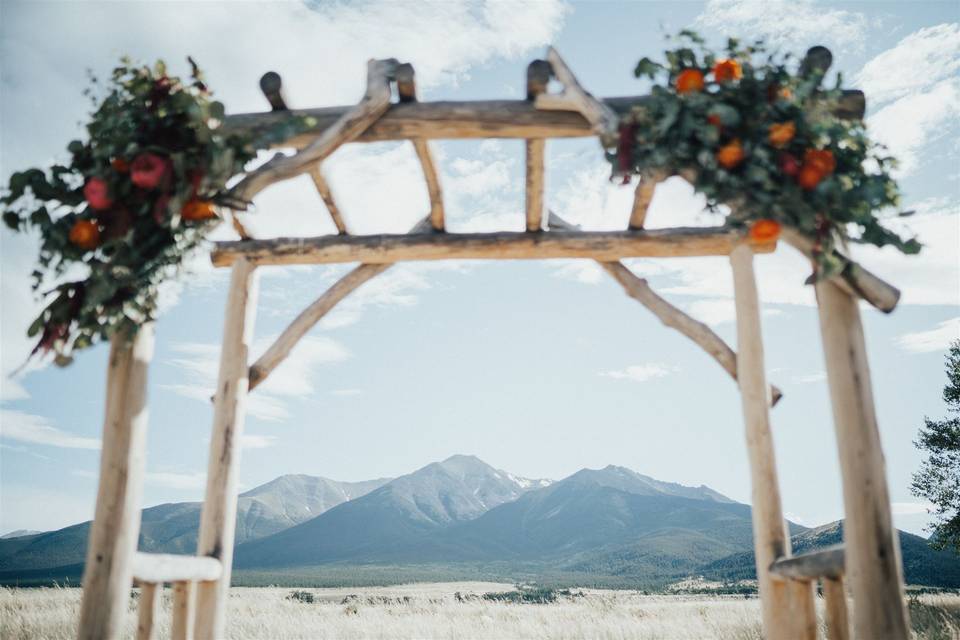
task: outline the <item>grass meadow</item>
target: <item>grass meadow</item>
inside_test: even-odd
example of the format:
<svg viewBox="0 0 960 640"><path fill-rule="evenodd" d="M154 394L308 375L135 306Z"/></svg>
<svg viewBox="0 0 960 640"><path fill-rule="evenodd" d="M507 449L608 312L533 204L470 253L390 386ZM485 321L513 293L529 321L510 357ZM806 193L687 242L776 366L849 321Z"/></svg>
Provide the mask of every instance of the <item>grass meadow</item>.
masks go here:
<svg viewBox="0 0 960 640"><path fill-rule="evenodd" d="M233 588L229 603L227 634L232 639L282 639L309 638L342 640L391 638L472 639L494 638L569 639L591 638L615 640L638 639L702 640L707 639L759 640L761 636L759 601L752 597L709 595L645 595L637 591L575 590L548 603L517 602L494 594L516 593L514 585L476 582L403 585L392 587L339 588L333 589ZM45 639L62 640L74 638L81 591L74 588L0 589L0 638L7 640ZM912 620L916 640L960 640L960 595L923 594L909 597ZM168 639L171 600L169 588L164 594L157 638ZM125 637L132 637L135 630L136 592L132 593Z"/></svg>

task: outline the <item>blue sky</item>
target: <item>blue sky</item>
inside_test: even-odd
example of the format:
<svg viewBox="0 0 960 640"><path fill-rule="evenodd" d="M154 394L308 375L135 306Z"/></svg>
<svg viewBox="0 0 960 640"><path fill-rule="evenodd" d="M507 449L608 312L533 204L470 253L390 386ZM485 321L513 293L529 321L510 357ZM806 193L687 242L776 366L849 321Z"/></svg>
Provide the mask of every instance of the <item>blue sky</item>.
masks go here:
<svg viewBox="0 0 960 640"><path fill-rule="evenodd" d="M520 98L526 63L554 43L588 89L598 95L632 95L646 90L631 74L637 59L662 52L663 35L691 25L710 37L766 35L776 45L799 52L817 43L831 47L847 83L867 91L869 128L902 158L901 184L916 215L908 223L928 247L918 258L865 248L857 257L905 292L901 306L889 316L863 308L873 379L898 526L920 532L927 517L907 486L921 459L911 443L924 416L942 416L943 356L948 339L960 337L960 145L960 13L955 2L863 3L713 1L705 3L409 3L372 1L353 3L3 3L0 25L0 175L62 157L88 107L81 95L87 67L104 74L122 53L145 61L163 57L182 74L188 53L198 60L229 111L263 110L256 80L269 68L281 72L292 106L350 104L361 93L365 59L395 56L416 66L423 99ZM670 482L704 484L745 503L750 495L741 408L735 385L715 363L684 338L665 328L587 261L403 264L368 284L328 317L250 400L240 482L249 488L285 473L309 473L347 481L398 475L455 453L471 453L516 475L559 478L582 468L619 464ZM66 369L32 366L24 375L0 380L0 532L19 528L52 529L93 515L107 348L98 346ZM772 417L785 511L801 524L816 525L842 516L842 494L816 314L803 260L784 247L757 260L769 378L786 393ZM201 256L167 293L150 380L151 407L145 504L201 499L227 277ZM402 232L429 211L426 192L410 145L380 144L342 148L325 166L349 226L357 233ZM522 142L439 143L439 162L452 231L523 228ZM633 192L608 184L608 167L593 139L549 143L547 204L570 220L596 230L624 228ZM631 260L630 264L660 292L735 343L729 270L724 259ZM36 308L27 286L37 241L2 233L0 354L5 375L22 363L30 347L23 333ZM263 269L256 332L259 350L343 271L343 267ZM333 228L309 181L297 180L264 191L247 223L258 236L330 233ZM654 227L718 223L686 184L675 178L659 188L648 221Z"/></svg>

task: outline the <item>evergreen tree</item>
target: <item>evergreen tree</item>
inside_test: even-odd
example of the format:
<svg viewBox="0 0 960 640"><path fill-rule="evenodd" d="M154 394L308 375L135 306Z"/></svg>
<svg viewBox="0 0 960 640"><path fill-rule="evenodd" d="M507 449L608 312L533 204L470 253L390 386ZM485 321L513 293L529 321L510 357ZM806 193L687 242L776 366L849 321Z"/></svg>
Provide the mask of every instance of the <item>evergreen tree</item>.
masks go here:
<svg viewBox="0 0 960 640"><path fill-rule="evenodd" d="M925 417L925 426L920 429L919 437L913 444L929 455L920 470L914 474L911 489L915 496L927 499L934 505L931 543L936 548L951 548L960 555L960 339L951 343L946 359L946 372L948 381L943 391L943 397L951 415L937 422Z"/></svg>

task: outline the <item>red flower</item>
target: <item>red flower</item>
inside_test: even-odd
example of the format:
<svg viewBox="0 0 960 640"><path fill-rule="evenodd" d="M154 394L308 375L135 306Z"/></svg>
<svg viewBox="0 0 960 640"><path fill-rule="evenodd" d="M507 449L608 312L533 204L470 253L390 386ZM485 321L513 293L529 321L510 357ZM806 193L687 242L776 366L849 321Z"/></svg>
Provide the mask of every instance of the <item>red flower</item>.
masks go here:
<svg viewBox="0 0 960 640"><path fill-rule="evenodd" d="M129 165L126 160L120 157L112 159L111 164L112 168L119 173L125 173L129 172Z"/></svg>
<svg viewBox="0 0 960 640"><path fill-rule="evenodd" d="M830 174L836 169L836 161L831 151L825 150L808 149L804 155L804 167L809 166L821 173L823 177Z"/></svg>
<svg viewBox="0 0 960 640"><path fill-rule="evenodd" d="M184 204L181 211L181 215L184 220L195 221L207 220L216 217L216 213L211 203L203 200L193 199Z"/></svg>
<svg viewBox="0 0 960 640"><path fill-rule="evenodd" d="M82 219L76 221L70 230L69 235L70 242L80 248L88 251L96 248L100 242L100 232L98 226L95 221Z"/></svg>
<svg viewBox="0 0 960 640"><path fill-rule="evenodd" d="M796 157L788 153L782 153L778 159L778 166L783 174L792 177L797 175L800 169L800 164Z"/></svg>
<svg viewBox="0 0 960 640"><path fill-rule="evenodd" d="M804 189L810 191L816 188L825 175L813 166L804 164L797 175L797 180L800 186Z"/></svg>
<svg viewBox="0 0 960 640"><path fill-rule="evenodd" d="M707 115L707 122L718 129L722 129L723 125L722 126L722 121L719 115L715 113L711 113Z"/></svg>
<svg viewBox="0 0 960 640"><path fill-rule="evenodd" d="M113 203L109 196L109 189L106 181L101 178L93 177L88 180L83 189L84 196L90 207L96 210L103 210L109 208Z"/></svg>
<svg viewBox="0 0 960 640"><path fill-rule="evenodd" d="M130 169L131 181L138 187L150 190L158 187L168 171L169 165L167 159L156 154L150 153L143 153L136 157L130 165Z"/></svg>

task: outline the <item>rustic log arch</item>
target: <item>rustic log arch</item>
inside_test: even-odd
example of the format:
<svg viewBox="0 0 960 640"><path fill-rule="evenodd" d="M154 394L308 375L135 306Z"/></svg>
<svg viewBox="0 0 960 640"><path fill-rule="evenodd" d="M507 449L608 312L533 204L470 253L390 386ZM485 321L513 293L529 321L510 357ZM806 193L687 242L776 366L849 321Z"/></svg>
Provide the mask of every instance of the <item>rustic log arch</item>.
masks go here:
<svg viewBox="0 0 960 640"><path fill-rule="evenodd" d="M283 98L281 77L270 72L260 82L272 112L227 116L226 129L251 132L293 116L309 115L315 123L277 145L294 149L292 156L282 153L242 177L227 196L237 208L230 216L241 240L215 243L212 262L231 269L205 495L196 557L137 553L146 417L146 371L152 349L152 326L143 326L135 336L117 335L112 340L99 490L85 567L79 638L118 637L132 579L142 586L137 638L153 637L159 590L165 582L174 584L173 638L223 638L234 538L238 467L245 400L319 320L358 287L403 260L588 258L595 261L666 326L681 332L706 351L735 380L740 388L751 471L755 554L765 634L773 640L815 639L817 632L812 586L822 579L829 639L846 639L850 633L844 582L847 575L854 605L852 630L857 638L904 640L909 636L899 550L893 525L858 304L860 298L888 313L897 305L899 291L838 252L842 273L815 286L842 474L846 519L844 548L793 556L783 516L773 448L770 409L782 395L766 379L753 255L775 250L776 242L754 245L739 230L727 227L646 230L644 221L657 184L668 175L646 175L638 182L627 230L613 232L581 231L548 210L544 198L545 143L550 138L593 136L606 145L615 139L620 115L645 101L644 96L600 100L586 92L557 51L550 47L545 58L527 67L526 101L418 102L413 67L393 59L369 61L366 94L356 106L291 111ZM323 161L343 143L409 139L422 167L430 205L429 214L406 235L351 236L321 169ZM516 233L456 234L446 232L442 191L429 141L440 138L521 138L526 144L525 232ZM728 256L733 274L737 327L737 353L712 330L662 298L620 261L625 257ZM304 264L360 262L300 314L254 364L249 363L257 294L257 266L265 264ZM271 183L309 174L338 232L334 237L251 239L240 219L244 206ZM837 110L844 117L861 118L866 104L862 92L848 91ZM814 47L800 68L826 70L831 57L826 49ZM814 247L804 236L785 230L783 239L809 257ZM561 93L547 93L551 78L563 84Z"/></svg>

